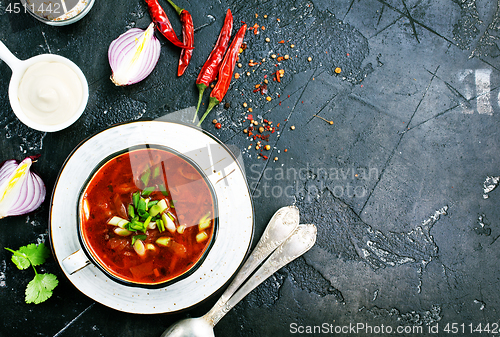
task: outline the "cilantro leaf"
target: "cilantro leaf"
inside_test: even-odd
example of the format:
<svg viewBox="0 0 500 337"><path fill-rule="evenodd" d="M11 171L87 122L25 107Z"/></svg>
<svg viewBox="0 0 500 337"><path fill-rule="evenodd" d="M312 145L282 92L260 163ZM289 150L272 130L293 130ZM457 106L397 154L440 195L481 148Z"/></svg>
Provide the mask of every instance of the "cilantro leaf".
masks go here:
<svg viewBox="0 0 500 337"><path fill-rule="evenodd" d="M40 243L37 247L37 245L33 243L19 248L19 252L23 254L29 260L33 266L37 266L43 264L50 255L50 250L46 247L44 243Z"/></svg>
<svg viewBox="0 0 500 337"><path fill-rule="evenodd" d="M4 248L13 254L11 258L12 262L15 264L18 269L22 270L26 269L30 267L31 263L25 254L21 253L19 250L15 251L9 248L5 247Z"/></svg>
<svg viewBox="0 0 500 337"><path fill-rule="evenodd" d="M25 293L26 295L25 299L26 303L31 303L38 304L45 301L52 296L52 290L58 285L58 281L55 275L47 273L48 274L36 274L33 280L28 283Z"/></svg>

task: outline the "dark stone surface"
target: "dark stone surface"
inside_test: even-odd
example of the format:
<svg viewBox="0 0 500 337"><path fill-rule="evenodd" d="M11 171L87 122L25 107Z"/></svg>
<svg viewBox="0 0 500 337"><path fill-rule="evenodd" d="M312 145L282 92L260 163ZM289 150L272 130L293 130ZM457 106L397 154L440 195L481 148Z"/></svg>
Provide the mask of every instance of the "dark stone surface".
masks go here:
<svg viewBox="0 0 500 337"><path fill-rule="evenodd" d="M0 39L18 58L25 59L41 53L54 53L68 57L81 67L89 82L90 98L86 111L76 123L63 131L52 133L36 132L20 123L10 109L7 92L11 72L5 63L0 62L0 161L41 153L41 158L34 166L46 183L49 197L62 164L77 143L114 123L161 116L196 104L197 92L194 81L220 30L226 8L232 8L237 28L241 21L266 27L256 35L249 31L245 39L248 47L240 57L242 78L234 81L224 101L232 106L225 110L222 103L209 116L203 128L241 150L255 205L257 239L274 212L281 206L295 204L300 208L302 221L316 223L320 234L313 250L269 278L223 318L215 328L216 336L292 336L291 323L306 327L328 323L335 327L363 323L374 327L421 326L425 334L438 323L441 336L447 324L474 324L499 324L498 270L500 235L499 190L493 190L483 199L483 184L488 176L499 176L499 83L499 2L492 0L449 0L427 1L384 0L348 1L233 1L177 2L192 13L196 29L194 57L184 77L176 78L178 51L163 38L160 61L151 75L141 83L123 88L113 86L106 52L110 42L130 27L145 28L151 22L144 1L98 2L84 19L67 27L50 27L25 14L8 12L15 0L0 0ZM205 314L218 296L187 312L173 315L136 315L115 311L89 299L70 283L52 257L40 270L56 274L60 282L52 298L39 305L24 304L24 290L32 274L16 269L4 247L16 248L34 242L47 242L49 202L49 198L31 215L0 219L0 299L3 306L0 327L0 336L158 336L176 319ZM280 123L279 131L269 135L269 160L260 159L254 143L242 132L248 125L243 101L253 109L252 116ZM271 102L252 90L267 74ZM177 32L181 30L174 11L161 1ZM277 69L286 70L281 82L272 81ZM291 56L277 65L271 54ZM218 131L211 122L215 117L223 124ZM249 68L249 60L259 61L266 61ZM314 115L333 121L333 126ZM357 335L372 336L364 330Z"/></svg>

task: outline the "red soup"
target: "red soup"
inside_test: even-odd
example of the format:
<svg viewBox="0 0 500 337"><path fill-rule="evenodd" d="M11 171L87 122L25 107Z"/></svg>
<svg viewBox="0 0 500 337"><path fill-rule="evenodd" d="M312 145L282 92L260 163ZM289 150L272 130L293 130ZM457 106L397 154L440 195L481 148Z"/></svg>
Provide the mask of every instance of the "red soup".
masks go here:
<svg viewBox="0 0 500 337"><path fill-rule="evenodd" d="M82 193L80 208L80 232L82 241L91 257L109 274L122 281L131 282L138 285L157 285L187 274L199 265L213 240L216 223L216 204L213 191L198 169L184 158L166 149L151 147L134 149L118 155L103 164L93 176Z"/></svg>

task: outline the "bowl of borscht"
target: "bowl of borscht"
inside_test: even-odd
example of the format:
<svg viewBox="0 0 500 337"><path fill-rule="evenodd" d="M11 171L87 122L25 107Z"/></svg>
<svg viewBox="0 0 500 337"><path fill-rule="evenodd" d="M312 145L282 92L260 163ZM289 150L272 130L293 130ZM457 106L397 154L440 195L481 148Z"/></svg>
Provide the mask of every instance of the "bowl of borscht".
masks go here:
<svg viewBox="0 0 500 337"><path fill-rule="evenodd" d="M103 160L93 171L80 196L78 233L81 244L89 259L106 274L117 281L129 285L150 287L163 286L189 275L202 263L215 239L218 224L216 195L211 184L196 163L175 150L162 146L146 144L142 146L135 146L111 155Z"/></svg>
<svg viewBox="0 0 500 337"><path fill-rule="evenodd" d="M231 148L211 134L192 125L165 121L134 121L111 126L82 141L69 155L62 167L54 187L51 200L49 226L50 243L56 259L65 275L73 285L90 298L113 309L138 314L171 313L190 308L202 302L226 285L241 265L251 246L254 230L254 215L251 195L242 164Z"/></svg>

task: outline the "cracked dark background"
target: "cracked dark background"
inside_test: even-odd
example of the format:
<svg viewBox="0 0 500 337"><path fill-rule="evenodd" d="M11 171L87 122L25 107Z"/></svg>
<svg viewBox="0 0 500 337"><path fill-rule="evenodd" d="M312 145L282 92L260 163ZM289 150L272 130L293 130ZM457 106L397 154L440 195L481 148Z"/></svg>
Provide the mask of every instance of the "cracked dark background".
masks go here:
<svg viewBox="0 0 500 337"><path fill-rule="evenodd" d="M209 116L202 127L241 152L255 207L255 243L274 212L283 205L298 205L302 223L314 223L318 228L318 239L313 249L269 278L226 315L215 328L216 336L292 336L291 324L306 327L326 323L341 326L363 323L373 326L421 326L424 332L438 323L441 336L447 324L500 325L499 271L500 221L498 179L500 175L499 143L500 103L500 1L471 0L221 1L177 1L192 13L196 29L194 57L184 77L176 78L178 50L163 39L160 61L151 75L141 83L120 89L111 83L106 51L111 41L131 27L146 28L150 21L144 1L108 2L98 0L85 19L66 27L48 27L24 13L14 14L7 10L16 0L0 0L0 39L20 60L42 53L54 53L68 57L81 67L89 82L90 101L82 117L72 126L57 133L41 133L22 125L11 111L7 93L11 70L0 61L0 161L40 153L43 159L35 164L50 194L63 161L79 142L114 123L155 118L196 104L198 94L193 82L217 38L227 7L232 9L236 28L243 22L266 27L255 34L250 30L245 37L247 47L240 57L242 78L234 80L224 101ZM4 308L0 326L0 336L159 336L174 320L202 315L214 304L219 294L186 312L169 315L135 315L112 310L84 296L68 281L53 258L40 269L57 275L60 281L52 298L40 305L24 304L24 290L29 278L10 262L10 252L0 249L0 298ZM48 241L48 200L33 214L0 220L0 247L14 248L34 242ZM280 129L269 136L270 152L266 161L243 130L248 127L248 106L255 118L271 120ZM269 101L253 88L267 77ZM179 33L179 22L166 1L160 1ZM286 70L281 82L271 80L278 69ZM216 117L223 126L218 131L211 122ZM278 63L271 55L291 57ZM460 335L495 335L492 331ZM249 68L250 59L261 63Z"/></svg>

